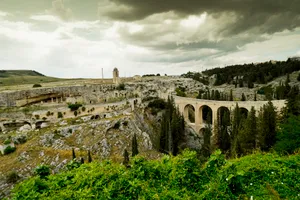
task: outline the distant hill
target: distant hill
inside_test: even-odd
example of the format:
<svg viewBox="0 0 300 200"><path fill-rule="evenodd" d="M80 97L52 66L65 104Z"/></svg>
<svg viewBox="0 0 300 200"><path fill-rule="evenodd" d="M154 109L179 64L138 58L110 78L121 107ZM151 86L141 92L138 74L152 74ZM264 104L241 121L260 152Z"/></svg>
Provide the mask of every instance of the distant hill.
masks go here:
<svg viewBox="0 0 300 200"><path fill-rule="evenodd" d="M16 76L40 76L44 77L46 76L42 74L33 70L0 70L0 78L4 78Z"/></svg>
<svg viewBox="0 0 300 200"><path fill-rule="evenodd" d="M0 87L3 86L19 85L26 84L40 84L49 82L53 82L65 80L63 79L62 79L51 77L46 76L36 71L32 70L0 70Z"/></svg>

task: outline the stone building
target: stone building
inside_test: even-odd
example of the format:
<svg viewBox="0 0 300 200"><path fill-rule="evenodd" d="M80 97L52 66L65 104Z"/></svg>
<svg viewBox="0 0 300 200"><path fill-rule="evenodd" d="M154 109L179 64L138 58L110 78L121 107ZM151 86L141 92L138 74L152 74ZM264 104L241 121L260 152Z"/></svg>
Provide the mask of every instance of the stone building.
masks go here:
<svg viewBox="0 0 300 200"><path fill-rule="evenodd" d="M119 75L119 70L116 68L114 68L113 73L113 83L115 84L119 84L120 80Z"/></svg>

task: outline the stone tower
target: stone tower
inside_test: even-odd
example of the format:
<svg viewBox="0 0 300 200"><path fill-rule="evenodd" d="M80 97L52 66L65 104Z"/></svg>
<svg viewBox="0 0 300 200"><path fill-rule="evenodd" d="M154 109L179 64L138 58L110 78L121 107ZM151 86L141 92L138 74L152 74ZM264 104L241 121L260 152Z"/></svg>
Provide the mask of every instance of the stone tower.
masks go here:
<svg viewBox="0 0 300 200"><path fill-rule="evenodd" d="M113 73L113 83L115 84L119 84L119 70L116 68L114 68Z"/></svg>

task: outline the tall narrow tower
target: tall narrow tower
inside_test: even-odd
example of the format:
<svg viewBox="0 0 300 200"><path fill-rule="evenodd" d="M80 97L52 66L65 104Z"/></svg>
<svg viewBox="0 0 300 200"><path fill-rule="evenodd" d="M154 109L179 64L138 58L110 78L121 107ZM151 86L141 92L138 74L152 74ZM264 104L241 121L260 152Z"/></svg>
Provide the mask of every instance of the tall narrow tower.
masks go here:
<svg viewBox="0 0 300 200"><path fill-rule="evenodd" d="M114 84L118 84L119 82L119 70L116 68L114 68L113 73L113 82Z"/></svg>

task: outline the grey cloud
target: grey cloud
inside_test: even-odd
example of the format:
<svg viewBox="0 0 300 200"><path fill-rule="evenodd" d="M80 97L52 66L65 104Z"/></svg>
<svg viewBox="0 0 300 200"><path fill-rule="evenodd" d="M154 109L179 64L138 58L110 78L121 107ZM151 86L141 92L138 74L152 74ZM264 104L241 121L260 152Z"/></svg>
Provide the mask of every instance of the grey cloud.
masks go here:
<svg viewBox="0 0 300 200"><path fill-rule="evenodd" d="M70 20L72 17L73 16L72 11L71 9L66 7L64 3L64 0L54 0L52 3L52 9L50 11L60 17L61 19L66 20Z"/></svg>
<svg viewBox="0 0 300 200"><path fill-rule="evenodd" d="M176 12L177 15L184 16L206 12L210 14L214 14L214 17L218 18L218 15L222 13L233 13L239 18L233 26L228 28L227 33L231 35L240 33L258 27L262 33L272 33L288 29L290 30L300 26L300 4L298 0L221 0L223 1L215 0L190 0L186 1L182 0L153 0L149 1L143 0L111 0L111 6L101 9L100 15L105 15L113 19L129 21L135 21L143 19L154 14L172 11Z"/></svg>

